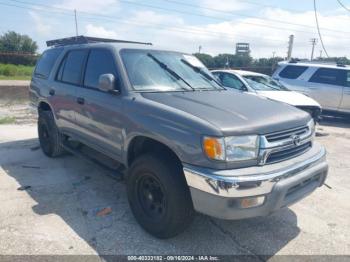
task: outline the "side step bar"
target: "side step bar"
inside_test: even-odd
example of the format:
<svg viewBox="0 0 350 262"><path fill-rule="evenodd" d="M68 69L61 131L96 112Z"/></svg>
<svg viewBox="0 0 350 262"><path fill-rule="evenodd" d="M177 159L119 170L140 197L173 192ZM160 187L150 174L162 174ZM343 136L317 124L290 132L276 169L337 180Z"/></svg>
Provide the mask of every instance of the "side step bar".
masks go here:
<svg viewBox="0 0 350 262"><path fill-rule="evenodd" d="M115 161L103 155L104 160L106 161L100 161L95 157L91 156L94 155L94 156L98 155L102 156L102 154L84 145L82 145L82 147L87 148L92 151L93 154L90 154L74 147L73 147L68 141L63 144L64 149L68 152L80 158L89 162L92 162L97 165L101 168L107 171L107 175L114 179L118 181L123 181L124 177L123 171L120 164L117 168L107 164L108 160L112 163L114 161L115 163ZM105 160L108 159L107 161Z"/></svg>

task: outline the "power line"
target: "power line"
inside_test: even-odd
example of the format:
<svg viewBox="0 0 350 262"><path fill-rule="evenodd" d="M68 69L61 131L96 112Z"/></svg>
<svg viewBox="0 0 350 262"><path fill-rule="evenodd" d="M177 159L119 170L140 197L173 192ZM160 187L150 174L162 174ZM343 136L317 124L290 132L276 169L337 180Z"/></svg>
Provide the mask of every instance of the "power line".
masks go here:
<svg viewBox="0 0 350 262"><path fill-rule="evenodd" d="M240 1L248 3L250 4L259 6L272 8L276 8L276 6L272 5L265 4L259 3L253 1L247 0L242 0ZM293 12L301 12L302 10L287 8L282 8L280 9L287 10Z"/></svg>
<svg viewBox="0 0 350 262"><path fill-rule="evenodd" d="M135 25L145 27L151 27L159 29L159 30L172 31L187 33L201 35L216 36L222 39L223 34L217 32L205 30L191 29L185 29L173 26L169 27L163 25L147 23L138 23L126 21L122 20L122 18L118 19L118 17L95 14L87 12L79 12L81 19L83 14L86 18L94 20L100 20L117 21L120 23ZM281 41L271 38L261 37L255 37L244 35L238 34L234 34L230 36L233 38L240 37L255 39L262 39L266 41L277 42L285 42ZM19 8L48 13L47 9L43 10L38 9L24 6L20 6L11 4L0 3L2 5L11 6ZM66 13L69 10L61 8L52 7L51 8L63 11L64 12L56 12L51 10L50 12L59 14L63 15L74 16L74 14ZM38 6L49 7L48 5L43 5L27 3L22 1L14 1L16 2L20 2L23 4L27 4L38 7Z"/></svg>
<svg viewBox="0 0 350 262"><path fill-rule="evenodd" d="M347 6L346 8L346 5L345 5L339 0L336 1L347 11L350 12L350 10Z"/></svg>
<svg viewBox="0 0 350 262"><path fill-rule="evenodd" d="M322 47L327 57L329 58L328 52L327 51L324 45L322 37L319 26L317 11L316 0L314 0L314 9L316 24L318 33Z"/></svg>
<svg viewBox="0 0 350 262"><path fill-rule="evenodd" d="M248 0L242 0L240 1L244 2L254 5L265 7L274 8L279 8L273 5L271 5L263 4L259 3ZM283 7L284 8L280 8L280 9L293 12L302 12L303 10L287 8ZM350 21L349 20L349 18L341 17L337 17L337 19L344 20Z"/></svg>
<svg viewBox="0 0 350 262"><path fill-rule="evenodd" d="M175 0L163 0L163 1L183 6L192 7L205 10L212 11L219 13L227 14L233 16L237 16L251 18L256 18L261 20L274 22L296 26L298 26L308 28L314 28L313 26L302 24L288 22L280 20L265 18L267 17L262 17L249 15L241 14L232 14L232 12L224 11L219 9L204 7L193 4L190 4L182 2ZM336 30L328 28L322 28L322 30L344 33L344 31ZM350 32L346 32L349 33L350 33Z"/></svg>
<svg viewBox="0 0 350 262"><path fill-rule="evenodd" d="M195 16L205 17L222 21L231 22L230 20L225 19L216 17L197 14L189 12L185 12L177 10L169 9L157 6L140 3L132 2L134 1L123 0L119 0L119 1L127 4L134 5L142 6L165 11L170 12L174 12ZM64 8L53 7L49 5L41 4L37 4L39 3L33 4L28 2L17 0L10 0L13 2L35 6L43 6L47 8L56 9L64 11L68 10ZM240 22L242 23L249 24L261 27L265 27L286 31L287 29L285 28L261 24L246 22ZM84 13L89 15L103 17L110 18L114 18L114 17L103 15L86 12L81 12L79 13ZM307 34L313 33L314 32L292 29L288 29L290 30ZM337 32L344 34L350 34L350 32L340 31ZM331 36L334 37L340 37L337 35L338 36L333 35ZM216 33L218 32L214 32L212 33Z"/></svg>
<svg viewBox="0 0 350 262"><path fill-rule="evenodd" d="M155 28L161 30L173 32L181 32L191 34L202 35L209 35L216 36L221 39L223 39L223 33L220 33L212 31L205 30L189 29L185 29L173 26L168 27L163 25L155 24L136 23L123 20L123 18L118 19L118 17L101 15L87 12L78 12L82 15L86 16L85 19L89 20L102 20L117 21L120 23L135 25L150 28ZM47 13L48 11L52 13L63 15L67 15L72 16L73 14L68 10L64 8L53 7L48 5L41 4L34 4L22 1L14 0L12 2L18 2L22 4L30 5L36 7L36 8L32 8L27 6L18 6L9 4L5 4L0 2L0 4L11 6L20 7L18 8L28 9L36 11L41 11ZM241 37L255 39L277 42L285 42L279 40L263 37L254 37L245 35L233 34L229 36L233 38ZM37 8L37 7L45 7L45 10ZM51 10L50 9L60 10L60 12ZM226 37L230 41L234 40Z"/></svg>
<svg viewBox="0 0 350 262"><path fill-rule="evenodd" d="M192 16L201 17L207 18L219 21L230 22L232 22L229 20L224 18L206 15L200 14L184 11L176 10L157 6L148 4L125 0L119 0L119 2L120 2L132 5L147 7L152 9L156 9L164 11L183 14ZM260 27L277 29L278 30L286 31L287 29L288 28L282 27L274 26L243 21L239 21L242 23ZM314 33L311 31L307 31L296 29L289 29L290 30L301 33L307 34ZM340 31L337 33L345 33L350 34L350 32ZM338 37L338 36L333 35L333 36Z"/></svg>

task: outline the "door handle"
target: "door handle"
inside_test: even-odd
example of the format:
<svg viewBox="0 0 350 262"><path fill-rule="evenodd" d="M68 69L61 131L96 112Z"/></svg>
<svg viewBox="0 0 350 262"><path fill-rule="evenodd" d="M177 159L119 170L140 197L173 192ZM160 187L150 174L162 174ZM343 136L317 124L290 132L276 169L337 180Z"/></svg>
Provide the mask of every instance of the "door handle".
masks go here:
<svg viewBox="0 0 350 262"><path fill-rule="evenodd" d="M78 102L76 103L83 105L85 103L85 99L81 97L78 97L76 101Z"/></svg>
<svg viewBox="0 0 350 262"><path fill-rule="evenodd" d="M55 94L55 90L54 89L50 89L49 91L49 95L52 96L56 95Z"/></svg>

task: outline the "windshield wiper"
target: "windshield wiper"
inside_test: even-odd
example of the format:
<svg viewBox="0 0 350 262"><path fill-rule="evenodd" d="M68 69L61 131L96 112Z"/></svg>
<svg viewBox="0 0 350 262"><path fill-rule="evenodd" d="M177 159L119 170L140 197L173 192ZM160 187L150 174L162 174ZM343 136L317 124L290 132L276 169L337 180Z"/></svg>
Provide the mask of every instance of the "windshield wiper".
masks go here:
<svg viewBox="0 0 350 262"><path fill-rule="evenodd" d="M149 53L146 55L151 58L154 61L163 69L173 76L175 78L184 82L191 90L195 91L195 90L187 81L174 71L171 69L164 63L159 60L153 55ZM181 87L185 90L190 90L188 89Z"/></svg>
<svg viewBox="0 0 350 262"><path fill-rule="evenodd" d="M184 59L181 59L181 62L193 69L196 73L198 73L202 75L208 80L212 81L219 85L224 91L226 89L220 84L222 83L219 83L216 79L212 77L208 74L199 68L193 65ZM217 89L216 86L215 89Z"/></svg>

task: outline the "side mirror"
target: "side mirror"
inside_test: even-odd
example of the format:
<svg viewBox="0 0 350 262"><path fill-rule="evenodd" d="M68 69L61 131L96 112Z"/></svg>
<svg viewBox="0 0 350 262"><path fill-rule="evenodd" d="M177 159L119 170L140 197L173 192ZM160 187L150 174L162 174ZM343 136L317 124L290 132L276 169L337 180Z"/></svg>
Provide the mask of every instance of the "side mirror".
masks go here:
<svg viewBox="0 0 350 262"><path fill-rule="evenodd" d="M99 78L98 86L99 90L106 92L110 92L111 91L115 92L119 91L115 89L115 76L112 74L102 74Z"/></svg>

